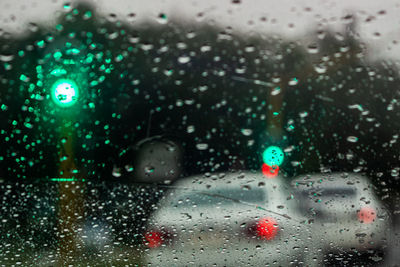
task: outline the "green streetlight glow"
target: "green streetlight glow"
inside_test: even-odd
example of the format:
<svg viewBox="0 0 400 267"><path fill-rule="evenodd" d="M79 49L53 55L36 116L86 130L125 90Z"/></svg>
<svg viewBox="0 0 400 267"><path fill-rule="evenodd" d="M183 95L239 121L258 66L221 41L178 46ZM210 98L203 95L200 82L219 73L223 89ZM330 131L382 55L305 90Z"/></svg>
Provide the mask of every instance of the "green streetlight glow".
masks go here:
<svg viewBox="0 0 400 267"><path fill-rule="evenodd" d="M75 104L78 98L79 94L79 89L76 83L71 80L66 79L62 79L57 81L53 84L51 91L51 96L54 101L58 106L63 107L69 107Z"/></svg>
<svg viewBox="0 0 400 267"><path fill-rule="evenodd" d="M284 154L280 147L274 146L270 146L264 151L262 156L263 158L264 163L270 166L280 166L283 162L284 158Z"/></svg>

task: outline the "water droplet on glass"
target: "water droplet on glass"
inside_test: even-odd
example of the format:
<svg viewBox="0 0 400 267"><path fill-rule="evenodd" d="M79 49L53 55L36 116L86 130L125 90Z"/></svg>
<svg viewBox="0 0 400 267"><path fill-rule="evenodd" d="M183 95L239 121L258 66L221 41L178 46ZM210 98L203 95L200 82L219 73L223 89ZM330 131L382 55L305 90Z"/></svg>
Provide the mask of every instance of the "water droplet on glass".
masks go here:
<svg viewBox="0 0 400 267"><path fill-rule="evenodd" d="M12 54L8 55L0 55L0 61L5 62L9 62L13 60L14 59L14 55L10 55Z"/></svg>
<svg viewBox="0 0 400 267"><path fill-rule="evenodd" d="M314 66L315 71L319 74L322 74L326 72L327 70L326 66L323 65L323 64L319 64Z"/></svg>
<svg viewBox="0 0 400 267"><path fill-rule="evenodd" d="M350 142L354 143L358 141L358 138L354 136L348 136L347 139L348 142Z"/></svg>
<svg viewBox="0 0 400 267"><path fill-rule="evenodd" d="M319 52L319 50L317 44L313 43L314 44L310 44L307 48L308 53L313 54L315 54Z"/></svg>
<svg viewBox="0 0 400 267"><path fill-rule="evenodd" d="M186 63L190 62L190 57L188 56L182 56L178 58L178 62L182 64L186 64Z"/></svg>
<svg viewBox="0 0 400 267"><path fill-rule="evenodd" d="M294 167L300 166L301 164L301 162L297 161L291 161L291 165Z"/></svg>
<svg viewBox="0 0 400 267"><path fill-rule="evenodd" d="M155 171L155 168L152 166L145 166L144 170L146 175L149 175Z"/></svg>
<svg viewBox="0 0 400 267"><path fill-rule="evenodd" d="M162 13L160 13L157 18L158 19L156 19L158 23L163 24L169 23L168 22L168 18L166 14Z"/></svg>
<svg viewBox="0 0 400 267"><path fill-rule="evenodd" d="M117 177L121 177L122 173L121 175L121 168L119 168L115 166L114 167L112 173L113 176L119 178Z"/></svg>
<svg viewBox="0 0 400 267"><path fill-rule="evenodd" d="M109 13L111 14L108 14L107 19L109 22L116 22L117 20L117 15L113 13Z"/></svg>
<svg viewBox="0 0 400 267"><path fill-rule="evenodd" d="M127 20L130 22L134 22L136 18L136 14L134 13L129 13L127 16Z"/></svg>
<svg viewBox="0 0 400 267"><path fill-rule="evenodd" d="M278 95L281 91L281 88L279 87L274 88L271 92L271 95L274 96Z"/></svg>
<svg viewBox="0 0 400 267"><path fill-rule="evenodd" d="M391 170L391 175L392 177L396 177L399 176L399 169L395 169L397 168Z"/></svg>
<svg viewBox="0 0 400 267"><path fill-rule="evenodd" d="M308 116L308 112L306 111L302 112L298 115L302 118L304 118Z"/></svg>
<svg viewBox="0 0 400 267"><path fill-rule="evenodd" d="M211 46L207 45L203 45L202 47L201 45L200 51L202 52L206 52L211 51Z"/></svg>
<svg viewBox="0 0 400 267"><path fill-rule="evenodd" d="M291 86L293 86L298 84L298 79L296 78L294 78L292 79L287 83Z"/></svg>
<svg viewBox="0 0 400 267"><path fill-rule="evenodd" d="M193 133L195 130L195 126L193 125L189 125L187 128L187 132L189 133Z"/></svg>
<svg viewBox="0 0 400 267"><path fill-rule="evenodd" d="M208 144L204 143L198 143L197 145L196 143L196 148L199 150L206 150L208 148Z"/></svg>
<svg viewBox="0 0 400 267"><path fill-rule="evenodd" d="M166 151L172 152L176 151L176 146L172 145L173 144L168 144L166 148L168 150Z"/></svg>
<svg viewBox="0 0 400 267"><path fill-rule="evenodd" d="M241 133L246 136L249 136L254 132L250 129L241 129Z"/></svg>
<svg viewBox="0 0 400 267"><path fill-rule="evenodd" d="M128 164L129 165L125 165L125 170L128 172L132 172L134 170L133 166Z"/></svg>

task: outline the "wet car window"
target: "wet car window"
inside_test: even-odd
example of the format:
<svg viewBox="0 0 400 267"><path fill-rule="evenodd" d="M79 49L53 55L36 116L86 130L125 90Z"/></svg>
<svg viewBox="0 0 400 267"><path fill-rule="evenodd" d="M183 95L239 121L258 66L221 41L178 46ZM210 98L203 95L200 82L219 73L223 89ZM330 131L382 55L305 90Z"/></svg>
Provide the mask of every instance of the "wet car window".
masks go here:
<svg viewBox="0 0 400 267"><path fill-rule="evenodd" d="M346 215L346 213L350 213L351 216L355 218L357 213L351 207L357 199L356 198L357 194L355 189L341 188L336 188L338 189L333 189L317 191L303 191L301 198L310 200L304 202L299 206L304 214L310 213L312 217L317 220L336 221L340 220L340 216ZM340 207L341 211L337 211L336 207Z"/></svg>
<svg viewBox="0 0 400 267"><path fill-rule="evenodd" d="M322 190L317 193L313 193L316 195L317 194L323 196L332 196L330 195L337 196L344 196L342 197L350 196L354 196L356 192L356 189L342 188L337 188L333 189L328 189Z"/></svg>
<svg viewBox="0 0 400 267"><path fill-rule="evenodd" d="M398 2L390 0L381 3L374 1L244 1L16 1L2 0L0 7L0 266L365 266L396 266L399 262L400 237L399 96L399 69Z"/></svg>
<svg viewBox="0 0 400 267"><path fill-rule="evenodd" d="M222 200L225 205L233 204L235 201L239 200L247 202L256 203L262 203L266 199L265 193L261 190L252 190L244 191L239 188L235 190L222 190L218 191L208 190L204 192L193 192L189 195L182 196L179 200L172 202L172 204L176 204L180 205L182 204L199 206L202 205L209 205L217 200L220 204Z"/></svg>

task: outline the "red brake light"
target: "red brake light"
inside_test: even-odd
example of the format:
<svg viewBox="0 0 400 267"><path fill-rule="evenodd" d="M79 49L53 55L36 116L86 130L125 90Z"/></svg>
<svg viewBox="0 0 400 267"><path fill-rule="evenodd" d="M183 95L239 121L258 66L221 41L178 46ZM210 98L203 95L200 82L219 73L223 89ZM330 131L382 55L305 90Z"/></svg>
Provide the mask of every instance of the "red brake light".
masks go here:
<svg viewBox="0 0 400 267"><path fill-rule="evenodd" d="M263 218L258 221L256 225L256 232L258 236L262 239L270 240L274 239L277 234L279 229L277 221L275 219L271 217L266 217L268 218Z"/></svg>
<svg viewBox="0 0 400 267"><path fill-rule="evenodd" d="M165 231L159 231L155 230L153 231L149 231L145 233L144 238L144 243L150 248L155 248L159 247L163 244L167 242L170 242L172 238L172 235L169 233Z"/></svg>
<svg viewBox="0 0 400 267"><path fill-rule="evenodd" d="M357 216L360 222L363 223L368 224L374 222L377 216L376 210L371 207L365 206L367 207L362 207L358 213L357 212Z"/></svg>
<svg viewBox="0 0 400 267"><path fill-rule="evenodd" d="M148 247L153 248L160 247L163 241L162 234L161 232L151 231L152 232L147 232L145 235L145 243Z"/></svg>
<svg viewBox="0 0 400 267"><path fill-rule="evenodd" d="M274 218L270 217L265 217L267 218L262 218L259 220L255 222L251 223L246 232L248 236L252 238L256 237L257 239L266 240L271 240L275 238L278 233L279 229L277 221Z"/></svg>

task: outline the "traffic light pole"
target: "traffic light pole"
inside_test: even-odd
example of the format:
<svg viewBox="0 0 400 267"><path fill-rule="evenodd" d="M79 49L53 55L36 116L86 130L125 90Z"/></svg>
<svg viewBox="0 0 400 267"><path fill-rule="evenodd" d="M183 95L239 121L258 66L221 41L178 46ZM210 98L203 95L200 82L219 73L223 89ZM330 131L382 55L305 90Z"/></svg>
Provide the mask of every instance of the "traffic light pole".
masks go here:
<svg viewBox="0 0 400 267"><path fill-rule="evenodd" d="M269 100L269 104L271 109L268 108L267 123L267 131L273 142L281 141L283 130L282 121L283 117L282 110L282 106L285 90L285 81L281 81L281 83L276 87L271 89ZM279 93L275 94L276 88L279 88Z"/></svg>
<svg viewBox="0 0 400 267"><path fill-rule="evenodd" d="M79 238L79 230L84 222L84 192L85 188L82 179L77 179L80 177L76 167L73 148L75 136L72 120L64 120L61 132L62 144L60 155L60 162L58 170L59 180L58 225L59 241L58 245L59 261L60 266L65 266L74 262L82 246L82 244Z"/></svg>

